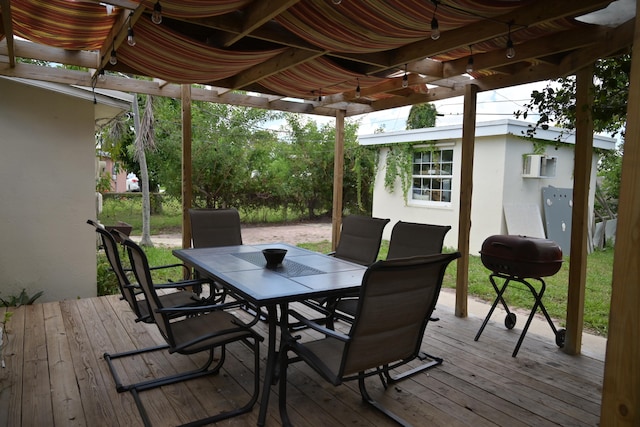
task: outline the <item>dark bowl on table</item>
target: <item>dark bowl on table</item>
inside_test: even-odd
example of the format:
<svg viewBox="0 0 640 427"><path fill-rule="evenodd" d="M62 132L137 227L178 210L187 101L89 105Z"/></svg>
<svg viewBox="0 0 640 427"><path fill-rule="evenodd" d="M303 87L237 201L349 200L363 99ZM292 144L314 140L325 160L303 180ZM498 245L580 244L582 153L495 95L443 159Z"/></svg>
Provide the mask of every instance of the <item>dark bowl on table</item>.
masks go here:
<svg viewBox="0 0 640 427"><path fill-rule="evenodd" d="M287 249L273 248L267 248L262 251L267 263L267 267L274 267L280 265L283 261L287 252Z"/></svg>

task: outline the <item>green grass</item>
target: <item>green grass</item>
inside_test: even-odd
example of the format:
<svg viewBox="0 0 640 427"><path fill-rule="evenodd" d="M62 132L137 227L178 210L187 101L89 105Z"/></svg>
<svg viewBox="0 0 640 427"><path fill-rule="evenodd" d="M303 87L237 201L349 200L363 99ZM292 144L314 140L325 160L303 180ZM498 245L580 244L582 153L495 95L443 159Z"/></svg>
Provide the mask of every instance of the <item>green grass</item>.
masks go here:
<svg viewBox="0 0 640 427"><path fill-rule="evenodd" d="M128 223L132 226L132 235L140 235L142 231L142 217L141 200L138 193L117 198L105 197L103 204L103 212L97 217L102 224L109 225L115 224L120 221ZM162 212L151 215L151 235L181 232L182 224L182 209L181 202L175 198L164 196L162 203ZM261 208L262 209L245 210L239 209L243 224L266 224L271 223L294 222L305 219L305 214L289 210Z"/></svg>

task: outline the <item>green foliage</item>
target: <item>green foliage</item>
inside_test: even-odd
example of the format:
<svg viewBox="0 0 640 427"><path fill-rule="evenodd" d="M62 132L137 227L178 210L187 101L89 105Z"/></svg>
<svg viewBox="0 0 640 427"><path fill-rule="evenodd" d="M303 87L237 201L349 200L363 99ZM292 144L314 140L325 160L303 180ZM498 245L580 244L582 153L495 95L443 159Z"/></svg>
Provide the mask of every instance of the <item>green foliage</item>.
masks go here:
<svg viewBox="0 0 640 427"><path fill-rule="evenodd" d="M100 296L116 294L120 294L120 291L117 279L104 253L98 253L97 258L97 295Z"/></svg>
<svg viewBox="0 0 640 427"><path fill-rule="evenodd" d="M628 53L617 57L599 60L596 64L594 71L595 77L594 81L592 118L595 132L607 132L614 136L620 133L624 137L627 107L629 78L631 65L631 57ZM576 80L574 75L551 82L543 91L533 91L531 95L532 100L523 110L514 112L516 117L527 118L530 112L537 111L540 115L538 120L526 133L533 138L538 128L546 129L553 123L560 127L572 131L575 127L576 110L586 107L576 105ZM619 151L605 153L599 168L599 173L604 179L603 189L608 199L617 199L619 194L620 173L622 154L622 146Z"/></svg>
<svg viewBox="0 0 640 427"><path fill-rule="evenodd" d="M408 194L411 187L412 179L412 173L413 151L412 144L397 144L389 147L386 158L386 165L384 181L385 189L389 192L395 192L396 181L399 179L401 184L401 189L403 193L405 204L408 202Z"/></svg>
<svg viewBox="0 0 640 427"><path fill-rule="evenodd" d="M111 178L110 173L106 172L102 174L101 174L97 180L96 181L96 191L102 193L109 192L111 189Z"/></svg>
<svg viewBox="0 0 640 427"><path fill-rule="evenodd" d="M21 292L17 296L13 295L6 299L0 298L0 302L2 306L9 307L19 307L23 305L30 305L34 303L45 291L40 291L31 296L26 293L26 289L23 288Z"/></svg>
<svg viewBox="0 0 640 427"><path fill-rule="evenodd" d="M426 103L422 104L418 104L412 105L407 119L406 126L406 130L414 129L418 129L431 127L435 127L436 123L437 111L434 105L430 103Z"/></svg>

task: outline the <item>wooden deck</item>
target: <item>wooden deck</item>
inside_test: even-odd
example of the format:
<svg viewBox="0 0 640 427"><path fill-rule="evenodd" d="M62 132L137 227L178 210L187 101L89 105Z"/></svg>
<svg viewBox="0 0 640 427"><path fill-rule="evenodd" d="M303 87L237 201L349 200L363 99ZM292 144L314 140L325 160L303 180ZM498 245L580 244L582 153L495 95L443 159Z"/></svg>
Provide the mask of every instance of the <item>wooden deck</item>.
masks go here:
<svg viewBox="0 0 640 427"><path fill-rule="evenodd" d="M449 308L438 306L440 321L429 324L422 349L446 359L443 365L383 390L377 377L369 379L372 395L416 426L595 426L599 424L603 362L586 356L568 356L556 347L552 337L528 333L517 357L510 357L519 333L519 324L513 331L506 330L499 319L488 324L479 342L472 341L482 321L476 317L457 319ZM125 303L116 297L94 298L32 305L16 309L8 325L9 340L4 352L6 368L0 370L0 426L137 426L143 424L130 393L117 393L102 354L163 343L154 325L136 324ZM245 401L252 385L251 354L243 345L231 345L222 375L143 392L142 397L155 426L169 426L213 414ZM323 381L304 365L294 365L289 376L289 408L293 422L299 426L389 426L393 424L375 411L362 404L355 383L334 387ZM122 370L124 380L140 379L194 364L198 357L171 355L164 351L131 360ZM256 426L258 403L252 412L219 424L239 426ZM267 421L268 426L281 425L277 408L277 387L273 387ZM263 368L267 348L263 343ZM260 323L260 327L266 337L266 325Z"/></svg>

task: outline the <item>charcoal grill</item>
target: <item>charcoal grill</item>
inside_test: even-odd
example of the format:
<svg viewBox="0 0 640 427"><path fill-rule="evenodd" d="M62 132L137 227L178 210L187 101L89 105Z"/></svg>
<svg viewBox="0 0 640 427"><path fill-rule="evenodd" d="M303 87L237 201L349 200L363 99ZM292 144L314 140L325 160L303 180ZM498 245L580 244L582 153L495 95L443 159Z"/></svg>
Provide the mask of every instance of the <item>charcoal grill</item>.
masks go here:
<svg viewBox="0 0 640 427"><path fill-rule="evenodd" d="M512 235L495 235L489 237L484 241L480 252L483 265L491 271L489 279L497 295L474 340L477 342L499 302L507 313L504 321L506 329L514 329L517 319L516 314L509 310L503 296L508 286L512 283L520 283L527 287L534 298L534 304L511 357L516 356L535 314L539 308L549 324L555 336L556 345L563 348L565 340L566 329L556 329L542 301L546 286L543 277L551 276L558 272L562 264L562 250L553 240ZM499 281L503 281L499 288ZM537 281L539 287L534 286Z"/></svg>

